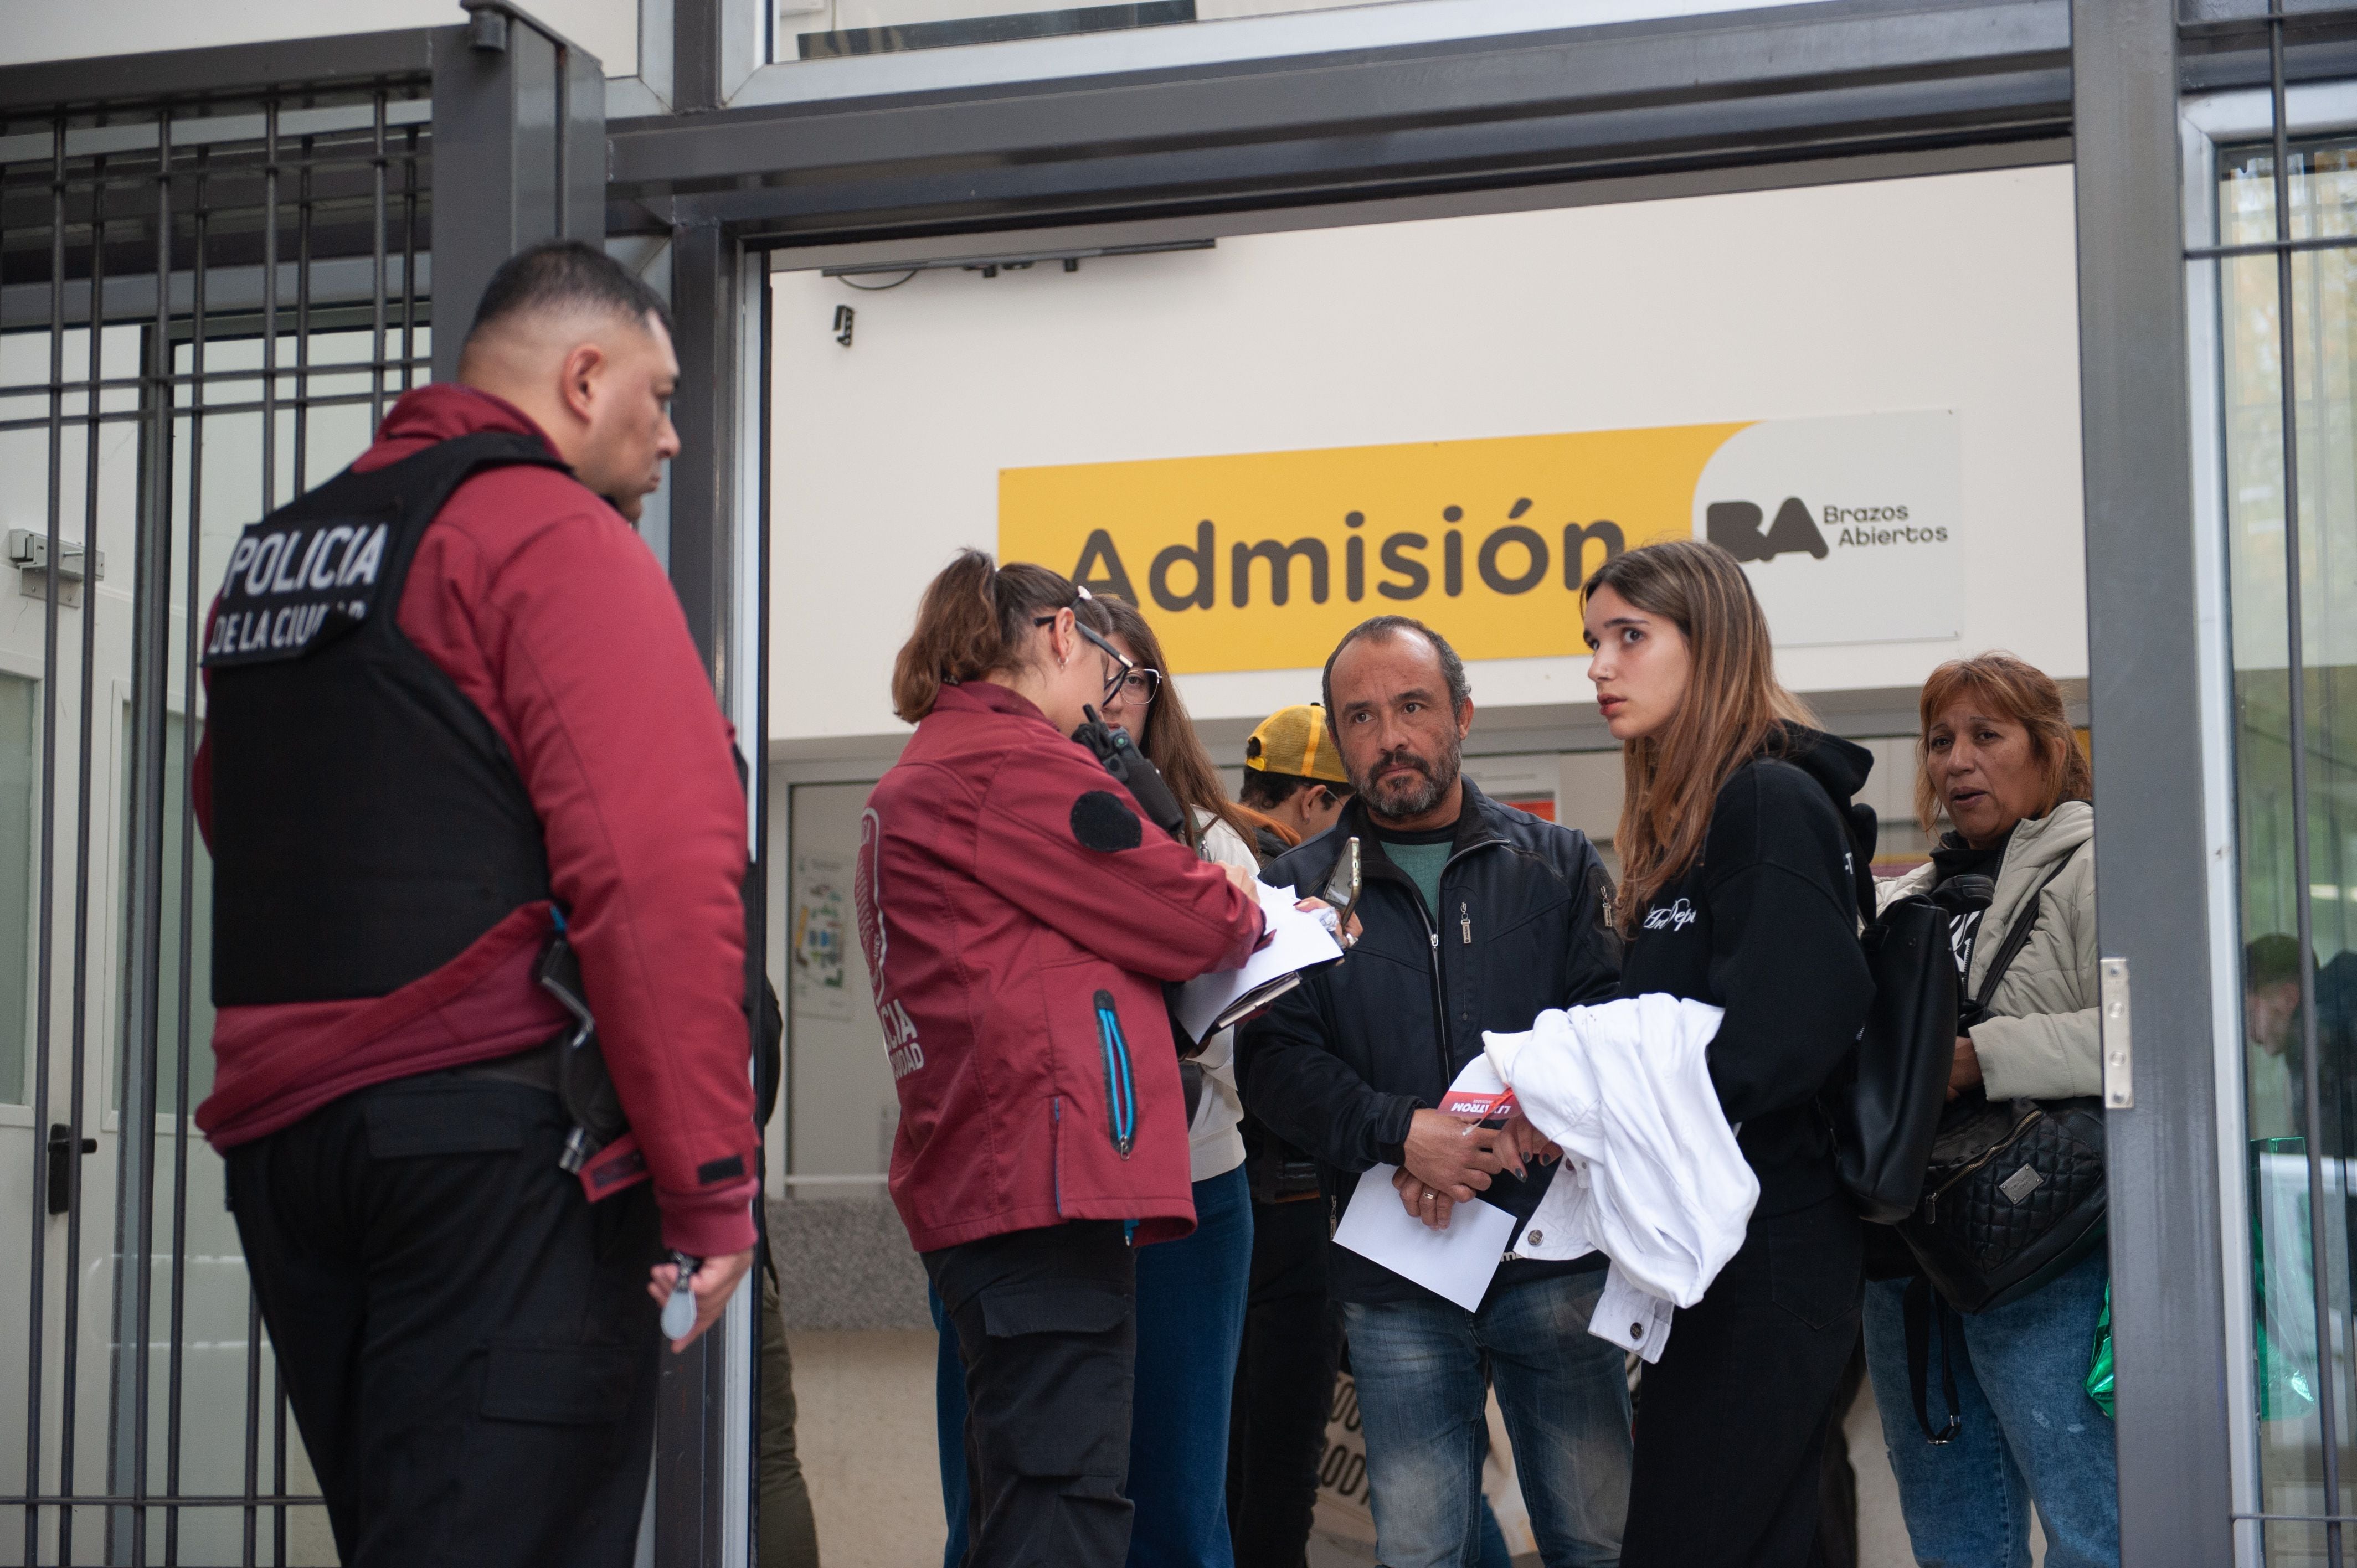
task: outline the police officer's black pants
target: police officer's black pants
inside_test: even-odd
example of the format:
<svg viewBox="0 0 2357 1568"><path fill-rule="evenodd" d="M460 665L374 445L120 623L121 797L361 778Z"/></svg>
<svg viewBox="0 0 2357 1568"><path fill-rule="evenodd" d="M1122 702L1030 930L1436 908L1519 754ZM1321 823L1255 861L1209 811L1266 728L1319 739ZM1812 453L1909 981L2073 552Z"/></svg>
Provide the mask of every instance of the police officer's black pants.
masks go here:
<svg viewBox="0 0 2357 1568"><path fill-rule="evenodd" d="M1328 1297L1329 1208L1314 1191L1294 1201L1253 1204L1254 1231L1244 1331L1235 1380L1226 1493L1236 1568L1302 1568L1311 1528L1340 1348L1340 1311Z"/></svg>
<svg viewBox="0 0 2357 1568"><path fill-rule="evenodd" d="M967 1391L966 1448L971 1503L968 1568L1123 1568L1128 1551L1133 1509L1125 1495L1135 1358L1135 1260L1119 1221L1080 1221L994 1237L926 1253L922 1260L957 1331Z"/></svg>
<svg viewBox="0 0 2357 1568"><path fill-rule="evenodd" d="M261 1307L346 1568L626 1568L633 1560L651 1456L660 1328L645 1283L660 1243L651 1189L642 1185L593 1206L557 1162L567 1126L552 1092L481 1077L436 1073L361 1090L228 1155L231 1197Z"/></svg>

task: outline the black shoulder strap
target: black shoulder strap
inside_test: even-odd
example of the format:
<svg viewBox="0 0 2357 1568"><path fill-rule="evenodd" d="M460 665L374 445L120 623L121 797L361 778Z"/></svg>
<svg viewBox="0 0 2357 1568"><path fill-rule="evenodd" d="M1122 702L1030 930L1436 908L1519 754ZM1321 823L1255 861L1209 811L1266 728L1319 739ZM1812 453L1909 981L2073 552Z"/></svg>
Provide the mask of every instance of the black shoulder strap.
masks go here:
<svg viewBox="0 0 2357 1568"><path fill-rule="evenodd" d="M2041 880L2013 923L1986 973L1975 1001L1979 1009L1986 1012L2007 970L2029 940L2039 916L2044 890L2066 870L2079 851L2075 847Z"/></svg>

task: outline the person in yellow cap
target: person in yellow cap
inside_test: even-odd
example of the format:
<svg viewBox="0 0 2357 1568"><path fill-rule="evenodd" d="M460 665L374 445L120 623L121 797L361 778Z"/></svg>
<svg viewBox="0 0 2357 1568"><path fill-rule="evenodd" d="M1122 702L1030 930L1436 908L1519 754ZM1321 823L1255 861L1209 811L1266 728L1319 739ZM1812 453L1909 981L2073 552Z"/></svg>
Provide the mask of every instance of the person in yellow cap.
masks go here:
<svg viewBox="0 0 2357 1568"><path fill-rule="evenodd" d="M1236 1568L1298 1568L1309 1532L1340 1345L1339 1322L1328 1305L1326 1277L1329 1227L1314 1162L1246 1115L1242 1125L1254 1228L1244 1333L1238 1363L1231 1426L1228 1509ZM1267 716L1247 740L1240 800L1257 824L1256 847L1264 863L1333 825L1352 789L1322 706L1304 703Z"/></svg>
<svg viewBox="0 0 2357 1568"><path fill-rule="evenodd" d="M1246 742L1241 803L1268 821L1260 830L1258 849L1264 861L1330 828L1352 789L1321 706L1315 703L1285 707L1265 718Z"/></svg>

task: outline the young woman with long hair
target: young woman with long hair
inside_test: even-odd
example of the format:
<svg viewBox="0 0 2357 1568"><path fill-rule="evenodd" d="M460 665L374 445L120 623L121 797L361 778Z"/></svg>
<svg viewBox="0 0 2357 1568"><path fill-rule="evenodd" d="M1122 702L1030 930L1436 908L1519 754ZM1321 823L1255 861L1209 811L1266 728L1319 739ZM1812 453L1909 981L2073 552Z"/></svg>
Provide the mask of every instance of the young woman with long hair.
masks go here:
<svg viewBox="0 0 2357 1568"><path fill-rule="evenodd" d="M1183 1240L1146 1249L1137 1257L1137 1372L1128 1494L1136 1509L1129 1562L1136 1568L1230 1568L1234 1560L1226 1510L1228 1435L1233 1378L1243 1326L1254 1235L1230 1029L1212 1036L1196 1059L1200 1091L1190 1128L1190 1163L1197 1230ZM1187 826L1202 858L1257 875L1251 838L1263 819L1231 801L1171 678L1158 638L1142 613L1125 601L1103 596L1090 602L1109 640L1135 666L1101 712L1107 722L1127 727L1187 812Z"/></svg>
<svg viewBox="0 0 2357 1568"><path fill-rule="evenodd" d="M1775 676L1768 626L1741 566L1716 545L1678 540L1611 557L1583 585L1585 630L1601 715L1624 749L1624 803L1615 843L1623 865L1616 919L1629 944L1620 994L1665 993L1725 1009L1707 1059L1721 1107L1761 1186L1744 1244L1694 1307L1676 1312L1662 1359L1645 1370L1635 1428L1635 1460L1622 1568L1799 1568L1809 1561L1819 1510L1820 1455L1839 1382L1859 1332L1861 1224L1838 1184L1818 1095L1853 1044L1873 994L1857 930L1868 871L1849 837L1848 805L1872 764L1864 749L1822 733Z"/></svg>
<svg viewBox="0 0 2357 1568"><path fill-rule="evenodd" d="M1135 1339L1134 1246L1188 1236L1196 1223L1182 1090L1160 985L1243 962L1265 930L1251 875L1211 865L1153 825L1071 733L1128 673L1072 584L1051 571L964 552L929 585L893 674L894 710L917 729L865 811L855 889L861 941L902 1111L891 1160L889 1190L959 1339L967 1411L963 1423L974 1568L1035 1563L1118 1568L1128 1557L1132 1509L1126 1497Z"/></svg>

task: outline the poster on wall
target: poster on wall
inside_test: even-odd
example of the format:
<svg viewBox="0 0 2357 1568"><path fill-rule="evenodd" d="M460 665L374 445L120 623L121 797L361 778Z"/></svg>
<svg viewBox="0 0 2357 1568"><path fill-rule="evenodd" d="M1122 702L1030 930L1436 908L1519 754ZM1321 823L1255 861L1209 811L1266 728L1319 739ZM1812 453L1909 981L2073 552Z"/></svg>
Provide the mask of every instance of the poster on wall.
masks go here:
<svg viewBox="0 0 2357 1568"><path fill-rule="evenodd" d="M1177 672L1316 668L1348 628L1377 613L1408 614L1441 629L1469 660L1583 656L1577 591L1587 573L1624 549L1680 536L1712 540L1742 561L1781 646L1950 639L1960 633L1963 611L1960 466L1955 415L1943 410L1005 469L999 471L999 558L1049 564L1092 589L1128 598L1150 618Z"/></svg>
<svg viewBox="0 0 2357 1568"><path fill-rule="evenodd" d="M1467 757L1463 760L1463 774L1492 800L1550 822L1558 821L1559 759L1555 753L1533 755L1486 756Z"/></svg>
<svg viewBox="0 0 2357 1568"><path fill-rule="evenodd" d="M846 922L851 884L850 864L832 856L805 854L795 856L792 883L793 901L789 928L792 1010L807 1017L846 1020L852 1016L845 956Z"/></svg>

